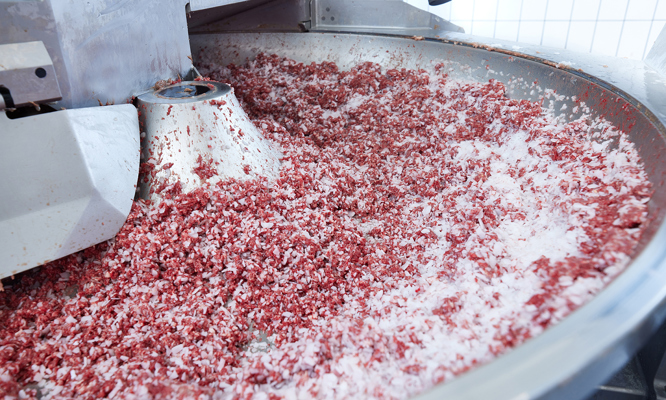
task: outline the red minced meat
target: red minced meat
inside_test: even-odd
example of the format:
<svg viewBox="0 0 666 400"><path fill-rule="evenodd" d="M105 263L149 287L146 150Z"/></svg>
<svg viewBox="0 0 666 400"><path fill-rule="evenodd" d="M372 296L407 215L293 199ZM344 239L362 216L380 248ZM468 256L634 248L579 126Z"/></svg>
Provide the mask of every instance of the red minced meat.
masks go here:
<svg viewBox="0 0 666 400"><path fill-rule="evenodd" d="M345 72L330 63L304 65L288 59L263 54L246 66L200 66L212 79L230 83L254 123L284 153L279 179L228 180L183 194L178 184L165 188L159 202L137 201L116 238L5 280L0 297L0 394L13 398L257 398L406 398L488 361L541 332L590 299L626 266L646 222L650 186L637 153L625 135L603 120L584 117L565 124L537 102L508 99L501 82L476 83L449 79L441 65L428 72L421 70L382 70L377 64L363 63ZM206 160L199 160L202 180L217 172Z"/></svg>

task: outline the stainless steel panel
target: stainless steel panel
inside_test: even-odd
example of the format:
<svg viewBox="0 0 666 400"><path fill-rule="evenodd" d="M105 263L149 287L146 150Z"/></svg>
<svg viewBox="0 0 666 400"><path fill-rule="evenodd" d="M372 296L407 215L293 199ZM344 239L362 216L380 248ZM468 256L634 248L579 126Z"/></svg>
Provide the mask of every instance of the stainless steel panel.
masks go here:
<svg viewBox="0 0 666 400"><path fill-rule="evenodd" d="M139 193L141 198L155 200L160 199L160 191L155 189L180 182L183 192L188 192L206 184L212 185L222 180L231 178L239 180L252 179L262 175L272 181L279 176L279 159L281 155L251 122L237 100L232 89L228 85L216 82L183 82L152 92L146 93L138 97L138 106L141 111L140 118L142 130L145 134L142 147L143 161L151 165L153 170L140 178ZM217 174L210 176L195 170L199 166L216 169Z"/></svg>
<svg viewBox="0 0 666 400"><path fill-rule="evenodd" d="M43 41L52 58L63 97L58 106L75 108L105 104L124 104L128 99L149 89L158 80L183 76L189 71L191 66L185 8L186 0L154 1L130 0L126 1L94 0L81 3L69 0L47 0L33 2L13 1L0 3L0 44L36 41Z"/></svg>
<svg viewBox="0 0 666 400"><path fill-rule="evenodd" d="M434 37L447 31L451 31L463 33L463 29L435 15L411 5L401 0L312 0L311 5L311 31L361 32L382 33Z"/></svg>
<svg viewBox="0 0 666 400"><path fill-rule="evenodd" d="M310 0L250 0L244 2L231 4L227 6L208 9L204 11L192 12L188 14L188 25L190 33L233 32L261 31L268 32L300 32L310 27Z"/></svg>

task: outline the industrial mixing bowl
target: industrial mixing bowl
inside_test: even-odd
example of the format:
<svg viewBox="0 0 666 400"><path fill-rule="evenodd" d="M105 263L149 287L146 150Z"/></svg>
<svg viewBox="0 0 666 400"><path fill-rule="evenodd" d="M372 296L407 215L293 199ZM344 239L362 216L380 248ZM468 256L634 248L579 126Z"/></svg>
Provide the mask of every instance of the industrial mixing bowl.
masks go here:
<svg viewBox="0 0 666 400"><path fill-rule="evenodd" d="M386 68L431 68L436 63L446 63L450 77L479 81L495 79L506 84L508 97L536 101L551 93L543 102L568 121L579 117L583 107L575 108L582 101L588 106L591 117L603 117L627 133L637 147L654 190L649 206L650 222L628 268L590 302L544 333L491 362L418 396L423 399L481 399L584 398L628 361L664 319L666 290L666 228L663 221L666 208L666 150L665 146L666 86L656 72L644 64L625 61L572 59L573 55L563 52L540 56L538 51L516 53L498 45L480 43L472 38L454 34L443 40L369 35L318 33L257 34L257 33L191 35L192 52L198 64L243 64L261 53L272 53L306 63L328 61L334 62L343 70L360 62L372 61Z"/></svg>

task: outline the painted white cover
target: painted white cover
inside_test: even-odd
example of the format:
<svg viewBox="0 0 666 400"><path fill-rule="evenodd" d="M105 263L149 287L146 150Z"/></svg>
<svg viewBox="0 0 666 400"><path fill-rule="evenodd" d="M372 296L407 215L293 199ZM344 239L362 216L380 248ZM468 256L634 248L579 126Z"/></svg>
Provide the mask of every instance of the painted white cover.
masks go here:
<svg viewBox="0 0 666 400"><path fill-rule="evenodd" d="M127 218L134 198L138 172L140 151L137 109L131 105L112 106L66 110L17 119L9 119L4 112L0 114L0 279L75 252L113 237Z"/></svg>

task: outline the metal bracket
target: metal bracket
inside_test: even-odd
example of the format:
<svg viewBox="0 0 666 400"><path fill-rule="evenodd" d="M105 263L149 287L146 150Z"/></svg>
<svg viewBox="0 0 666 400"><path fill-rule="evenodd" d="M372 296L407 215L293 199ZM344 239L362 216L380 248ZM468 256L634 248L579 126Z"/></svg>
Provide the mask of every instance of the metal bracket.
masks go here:
<svg viewBox="0 0 666 400"><path fill-rule="evenodd" d="M311 0L311 31L384 33L411 36L435 37L444 32L457 32L464 33L463 29L445 20L411 5L401 0Z"/></svg>
<svg viewBox="0 0 666 400"><path fill-rule="evenodd" d="M17 43L0 45L0 109L21 107L33 104L43 103L60 100L62 96L52 61L42 41L33 41L35 42Z"/></svg>

